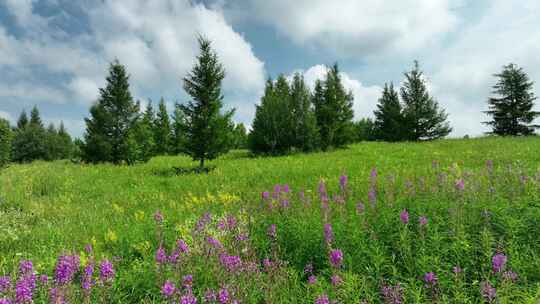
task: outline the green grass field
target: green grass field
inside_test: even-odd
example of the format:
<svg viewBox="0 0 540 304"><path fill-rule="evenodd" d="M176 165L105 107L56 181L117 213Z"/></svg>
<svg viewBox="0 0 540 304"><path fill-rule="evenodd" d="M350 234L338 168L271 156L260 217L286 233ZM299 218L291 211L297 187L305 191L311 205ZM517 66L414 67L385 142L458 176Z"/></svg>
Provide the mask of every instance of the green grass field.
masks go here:
<svg viewBox="0 0 540 304"><path fill-rule="evenodd" d="M117 271L111 301L121 303L166 302L159 292L165 276L177 279L188 273L194 276L193 291L200 299L207 288L217 289L226 285L242 303L312 303L323 294L342 303L391 303L381 292L382 286L400 283L408 303L478 303L488 298L482 296L482 282L489 281L497 290L497 300L501 303L538 303L540 292L540 138L484 138L464 140L446 140L423 143L361 143L335 152L268 158L250 158L246 151L234 151L211 163L217 168L209 174L176 176L172 168L196 165L184 157L157 157L148 163L134 166L84 165L63 161L13 165L0 172L0 275L15 273L20 259L32 259L37 272L52 274L58 255L69 252L80 254L82 265L86 260L83 249L86 244L93 244L96 257L113 259ZM242 251L223 233L213 228L205 233L219 238L231 255L234 251L246 261L260 261L265 257L282 262L275 272L263 271L254 278L244 274L220 274L218 260L214 264L192 230L197 221L207 211L216 218L234 214L249 237L249 245ZM162 231L165 246L170 249L176 239L185 239L193 250L181 270L171 268L156 270L155 253L159 245L156 229ZM272 191L275 184L289 184L291 192L283 194L291 205L270 210L261 198L261 191ZM336 269L329 264L323 236L323 223L332 223L334 238L331 248L340 248L344 255L343 266ZM512 270L519 276L515 282L492 270L492 256L503 252L508 258L505 270ZM329 210L322 207L317 188L321 180L325 181L331 200ZM377 169L376 204L369 204L370 173L373 168ZM313 264L319 283L309 284L302 268L309 263ZM430 287L423 279L426 272L435 272L438 282ZM268 240L267 229L272 223L277 225L277 240ZM163 226L157 229L153 215L159 209L165 218ZM340 175L348 175L347 192L339 190ZM400 213L403 209L410 213L410 224L400 223ZM342 277L344 283L332 285L329 278L337 273ZM423 228L417 223L420 215L428 217L428 224ZM359 214L355 206L361 200L365 205L365 212ZM452 273L452 266L459 266L464 271L457 275ZM464 180L464 190L455 189L458 180ZM488 160L493 160L493 171L485 166ZM305 199L297 198L301 190ZM273 203L281 204L282 196Z"/></svg>

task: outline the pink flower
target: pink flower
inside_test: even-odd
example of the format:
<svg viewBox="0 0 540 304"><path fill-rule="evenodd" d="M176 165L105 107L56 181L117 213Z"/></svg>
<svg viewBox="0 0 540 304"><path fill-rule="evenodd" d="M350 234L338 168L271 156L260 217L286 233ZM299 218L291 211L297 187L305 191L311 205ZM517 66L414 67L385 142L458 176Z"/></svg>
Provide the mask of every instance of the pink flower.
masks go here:
<svg viewBox="0 0 540 304"><path fill-rule="evenodd" d="M402 210L404 211L401 211L400 215L400 219L403 224L408 224L409 220L409 214L407 210Z"/></svg>

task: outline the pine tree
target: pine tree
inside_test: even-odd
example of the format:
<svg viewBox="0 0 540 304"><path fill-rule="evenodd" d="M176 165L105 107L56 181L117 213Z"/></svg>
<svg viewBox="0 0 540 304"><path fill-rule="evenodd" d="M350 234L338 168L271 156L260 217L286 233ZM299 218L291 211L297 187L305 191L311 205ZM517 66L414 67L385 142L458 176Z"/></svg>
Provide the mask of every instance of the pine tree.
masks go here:
<svg viewBox="0 0 540 304"><path fill-rule="evenodd" d="M295 73L290 91L291 99L291 112L293 121L292 128L294 141L293 146L302 151L306 152L315 150L318 144L318 132L316 118L311 99L311 94L304 80L303 76L299 73Z"/></svg>
<svg viewBox="0 0 540 304"><path fill-rule="evenodd" d="M184 132L185 126L186 125L184 113L182 111L179 104L175 104L175 108L173 113L172 120L171 149L171 153L176 155L184 152L184 148L186 145L186 140Z"/></svg>
<svg viewBox="0 0 540 304"><path fill-rule="evenodd" d="M206 160L214 159L220 155L227 152L230 148L232 136L232 123L231 118L234 113L234 109L223 114L221 112L223 105L223 99L221 88L225 73L216 53L212 50L210 41L203 37L199 37L200 54L197 58L197 62L193 69L184 79L184 90L194 99L186 105L180 105L181 109L185 117L185 126L184 130L186 138L185 148L185 152L193 158L193 160L199 161L199 167L202 169Z"/></svg>
<svg viewBox="0 0 540 304"><path fill-rule="evenodd" d="M352 107L353 105L353 97L352 92L346 92L341 80L338 65L336 64L328 70L324 82L316 82L313 103L314 103L317 122L320 133L321 146L324 151L331 147L341 147L353 141L354 137L353 122L352 120L354 115Z"/></svg>
<svg viewBox="0 0 540 304"><path fill-rule="evenodd" d="M150 100L143 115L136 120L130 132L128 140L130 143L130 162L140 161L145 162L149 160L156 155L156 149L155 145L153 121L155 116L153 112L151 101Z"/></svg>
<svg viewBox="0 0 540 304"><path fill-rule="evenodd" d="M59 159L60 151L59 153L60 148L59 144L58 135L56 128L53 123L50 123L47 128L45 132L45 149L46 151L44 159L49 161Z"/></svg>
<svg viewBox="0 0 540 304"><path fill-rule="evenodd" d="M499 74L493 75L498 78L498 82L493 86L493 93L498 97L493 97L488 100L489 106L489 110L484 112L493 117L492 120L483 123L492 127L490 134L507 136L530 135L534 134L534 130L540 126L532 124L535 118L540 117L540 112L533 111L534 102L537 98L533 91L533 83L523 69L514 64L510 64L503 67L503 71Z"/></svg>
<svg viewBox="0 0 540 304"><path fill-rule="evenodd" d="M429 95L424 77L417 61L415 61L413 70L404 74L406 78L400 91L403 104L403 111L405 122L404 127L406 127L408 139L413 141L430 140L441 138L447 136L452 130L447 121L447 115L443 109L439 110L438 104L433 97Z"/></svg>
<svg viewBox="0 0 540 304"><path fill-rule="evenodd" d="M100 89L100 96L98 100L90 109L90 118L85 118L86 124L85 143L83 151L83 159L89 162L111 162L115 164L119 164L123 162L132 163L134 160L130 155L134 149L129 146L133 143L130 139L130 133L138 118L139 110L137 106L133 101L129 88L129 77L124 66L116 60L110 64L106 87Z"/></svg>
<svg viewBox="0 0 540 304"><path fill-rule="evenodd" d="M21 113L18 124L22 128L17 128L12 143L12 159L17 162L29 162L41 159L41 160L48 159L47 142L47 134L42 122L39 111L35 105L31 112L31 117L29 122L25 123L25 118L26 114Z"/></svg>
<svg viewBox="0 0 540 304"><path fill-rule="evenodd" d="M13 132L8 121L0 117L0 168L1 168L8 164L11 159L12 142L13 138Z"/></svg>
<svg viewBox="0 0 540 304"><path fill-rule="evenodd" d="M160 99L158 110L154 124L155 143L156 147L156 153L159 155L165 155L171 153L171 125L165 102L163 98Z"/></svg>
<svg viewBox="0 0 540 304"><path fill-rule="evenodd" d="M37 107L38 106L34 106L31 111L30 120L29 124L32 125L36 126L40 128L44 128L44 126L40 116L40 113Z"/></svg>
<svg viewBox="0 0 540 304"><path fill-rule="evenodd" d="M23 129L28 125L29 121L28 122L28 117L25 110L23 110L20 115L17 122L17 129Z"/></svg>
<svg viewBox="0 0 540 304"><path fill-rule="evenodd" d="M394 89L393 84L385 84L382 95L377 106L377 110L374 112L375 118L376 138L382 140L392 142L403 140L407 140L404 137L403 126L404 120L401 105L399 99L398 92Z"/></svg>
<svg viewBox="0 0 540 304"><path fill-rule="evenodd" d="M59 153L58 155L59 159L68 159L72 157L73 155L74 148L74 144L71 137L67 131L66 130L63 122L61 121L57 132L59 149Z"/></svg>
<svg viewBox="0 0 540 304"><path fill-rule="evenodd" d="M249 149L256 154L267 154L276 155L288 153L293 145L294 134L290 108L290 89L286 78L281 74L275 82L271 79L267 79L264 95L262 96L260 105L256 105L256 111L254 120L252 124L252 130L248 138Z"/></svg>

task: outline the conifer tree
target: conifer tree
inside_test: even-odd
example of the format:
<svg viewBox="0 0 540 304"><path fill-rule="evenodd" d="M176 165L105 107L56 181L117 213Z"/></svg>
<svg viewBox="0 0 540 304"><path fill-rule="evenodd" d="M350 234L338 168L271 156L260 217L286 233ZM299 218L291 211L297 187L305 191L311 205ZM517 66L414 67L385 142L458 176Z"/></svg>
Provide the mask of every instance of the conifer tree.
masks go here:
<svg viewBox="0 0 540 304"><path fill-rule="evenodd" d="M407 139L414 141L439 139L446 136L450 133L452 129L447 121L447 115L443 109L439 109L438 103L434 99L429 93L427 89L425 79L417 61L414 61L414 68L410 71L404 74L406 78L400 91L403 104L403 111L405 122L404 126L407 131Z"/></svg>
<svg viewBox="0 0 540 304"><path fill-rule="evenodd" d="M100 89L100 96L98 100L90 109L90 117L85 119L86 123L85 143L83 151L83 157L85 161L92 162L111 162L115 164L119 164L123 162L131 163L135 160L131 156L133 148L129 146L133 143L130 138L132 129L137 121L139 114L139 110L132 98L129 88L129 77L124 66L116 60L110 64L106 87Z"/></svg>
<svg viewBox="0 0 540 304"><path fill-rule="evenodd" d="M43 129L44 127L43 123L41 119L39 110L38 110L37 106L34 106L31 111L30 120L29 124Z"/></svg>
<svg viewBox="0 0 540 304"><path fill-rule="evenodd" d="M171 141L171 153L176 155L184 152L184 148L186 144L186 140L184 132L185 126L186 125L184 113L182 111L179 104L175 104L175 108L172 117L172 123L171 130L172 128Z"/></svg>
<svg viewBox="0 0 540 304"><path fill-rule="evenodd" d="M206 160L211 160L226 152L230 149L232 137L232 128L233 124L231 120L234 110L221 113L223 105L223 96L221 91L221 87L225 74L223 67L219 61L216 53L212 50L210 41L203 37L199 37L200 53L197 58L197 62L190 73L184 79L184 89L193 99L186 104L180 106L185 118L184 133L186 138L184 151L193 158L193 160L199 161L199 167L202 169Z"/></svg>
<svg viewBox="0 0 540 304"><path fill-rule="evenodd" d="M247 146L247 140L248 142L247 136L247 132L245 127L243 123L239 123L238 125L237 123L234 129L234 141L233 148L238 149L245 149Z"/></svg>
<svg viewBox="0 0 540 304"><path fill-rule="evenodd" d="M404 137L403 126L404 120L400 103L398 93L394 88L393 84L385 84L381 97L378 102L377 108L374 112L375 118L376 138L382 140L392 142L403 140L407 140Z"/></svg>
<svg viewBox="0 0 540 304"><path fill-rule="evenodd" d="M171 153L171 125L165 102L162 97L159 103L158 110L154 124L155 143L156 147L156 153L159 155L165 155Z"/></svg>
<svg viewBox="0 0 540 304"><path fill-rule="evenodd" d="M311 99L311 94L304 80L303 76L299 73L295 73L290 90L291 111L293 122L292 130L294 139L293 146L298 149L305 152L315 150L318 144L318 132L315 114Z"/></svg>
<svg viewBox="0 0 540 304"><path fill-rule="evenodd" d="M13 132L8 121L0 117L0 169L6 165L10 162L11 158L12 143L13 137Z"/></svg>
<svg viewBox="0 0 540 304"><path fill-rule="evenodd" d="M61 121L57 132L59 149L59 159L68 159L72 157L73 155L74 148L74 144L71 137L65 128L64 123Z"/></svg>
<svg viewBox="0 0 540 304"><path fill-rule="evenodd" d="M19 121L21 128L17 128L12 143L12 160L18 162L29 162L41 159L41 160L48 159L47 148L47 134L42 122L39 111L35 105L31 112L31 117L29 122L25 124L25 114L21 113Z"/></svg>
<svg viewBox="0 0 540 304"><path fill-rule="evenodd" d="M373 141L377 139L377 130L375 124L375 123L372 119L368 118L362 118L354 124L356 138L354 139L358 142L365 141Z"/></svg>
<svg viewBox="0 0 540 304"><path fill-rule="evenodd" d="M21 129L25 128L28 124L29 123L28 118L28 117L25 110L22 110L22 111L18 119L17 124L17 129Z"/></svg>
<svg viewBox="0 0 540 304"><path fill-rule="evenodd" d="M341 147L353 141L354 137L353 124L352 120L354 115L352 107L353 105L353 97L352 92L347 92L342 83L337 63L328 70L324 82L317 82L315 86L314 101L317 122L320 132L321 149L326 150L331 147Z"/></svg>
<svg viewBox="0 0 540 304"><path fill-rule="evenodd" d="M44 159L49 161L59 159L60 151L59 153L60 148L59 144L58 135L56 128L53 123L49 123L49 124L45 132L45 139L44 137L45 145L45 149L46 151Z"/></svg>
<svg viewBox="0 0 540 304"><path fill-rule="evenodd" d="M131 130L128 138L130 150L130 162L140 161L145 162L149 160L156 155L155 150L156 152L155 144L153 123L154 115L151 101L149 101L145 111L135 122ZM138 101L137 105L141 104Z"/></svg>
<svg viewBox="0 0 540 304"><path fill-rule="evenodd" d="M499 74L493 75L498 78L498 82L493 86L493 93L498 97L492 97L488 100L489 106L489 110L484 112L493 117L492 120L484 123L492 128L491 134L507 136L530 135L534 134L534 130L540 127L532 123L540 114L539 112L533 110L534 102L537 98L533 91L533 83L523 69L514 64L510 64L503 67L503 71Z"/></svg>

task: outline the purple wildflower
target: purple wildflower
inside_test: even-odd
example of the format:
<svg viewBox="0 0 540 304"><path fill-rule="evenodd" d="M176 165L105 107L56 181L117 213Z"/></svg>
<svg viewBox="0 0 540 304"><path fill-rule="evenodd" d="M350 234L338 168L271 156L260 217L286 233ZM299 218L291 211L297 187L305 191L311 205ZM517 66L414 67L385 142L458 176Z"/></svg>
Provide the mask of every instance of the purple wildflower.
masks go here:
<svg viewBox="0 0 540 304"><path fill-rule="evenodd" d="M93 252L93 248L91 244L86 244L88 245L85 245L84 249L87 254L91 255Z"/></svg>
<svg viewBox="0 0 540 304"><path fill-rule="evenodd" d="M158 210L157 210L154 215L154 219L157 224L162 224L162 223L164 219L163 214Z"/></svg>
<svg viewBox="0 0 540 304"><path fill-rule="evenodd" d="M309 274L313 273L313 265L311 263L307 263L309 264L306 264L304 268L304 272L305 274Z"/></svg>
<svg viewBox="0 0 540 304"><path fill-rule="evenodd" d="M10 277L6 276L2 276L1 278L0 276L0 294L2 293L6 293L11 287L11 281Z"/></svg>
<svg viewBox="0 0 540 304"><path fill-rule="evenodd" d="M12 304L12 303L9 299L5 298L0 298L0 304Z"/></svg>
<svg viewBox="0 0 540 304"><path fill-rule="evenodd" d="M428 220L426 216L423 216L419 217L419 225L422 226L426 226L428 222Z"/></svg>
<svg viewBox="0 0 540 304"><path fill-rule="evenodd" d="M398 282L395 286L390 285L386 285L382 287L381 291L384 301L385 304L400 304L404 303L404 297L403 293L404 291L400 284Z"/></svg>
<svg viewBox="0 0 540 304"><path fill-rule="evenodd" d="M223 248L222 247L222 245L219 240L218 240L214 238L209 236L208 238L207 236L207 243L213 247L217 249Z"/></svg>
<svg viewBox="0 0 540 304"><path fill-rule="evenodd" d="M50 303L59 304L67 304L67 302L65 300L64 295L61 288L55 287L50 290L49 295Z"/></svg>
<svg viewBox="0 0 540 304"><path fill-rule="evenodd" d="M113 264L108 260L106 259L101 262L100 267L100 278L102 282L109 282L113 280L115 275L115 270L114 272Z"/></svg>
<svg viewBox="0 0 540 304"><path fill-rule="evenodd" d="M403 224L408 224L409 220L409 215L408 211L404 209L404 210L401 211L400 215L400 219Z"/></svg>
<svg viewBox="0 0 540 304"><path fill-rule="evenodd" d="M32 303L33 291L32 285L29 279L27 278L23 278L16 283L15 290L15 301L17 304L28 303Z"/></svg>
<svg viewBox="0 0 540 304"><path fill-rule="evenodd" d="M324 237L327 244L333 243L332 242L334 237L333 234L333 230L331 224L327 223L324 226Z"/></svg>
<svg viewBox="0 0 540 304"><path fill-rule="evenodd" d="M39 281L42 285L46 285L48 282L49 278L48 276L43 274L44 275L40 275L39 277Z"/></svg>
<svg viewBox="0 0 540 304"><path fill-rule="evenodd" d="M317 283L317 277L314 275L310 275L308 278L308 284L312 285Z"/></svg>
<svg viewBox="0 0 540 304"><path fill-rule="evenodd" d="M344 191L345 193L348 182L348 178L347 175L341 175L339 179L340 188L343 193Z"/></svg>
<svg viewBox="0 0 540 304"><path fill-rule="evenodd" d="M356 205L356 210L357 214L362 214L365 210L365 206L363 202L361 201L359 201Z"/></svg>
<svg viewBox="0 0 540 304"><path fill-rule="evenodd" d="M275 240L277 238L276 225L277 224L271 224L269 228L268 229L267 234L271 239Z"/></svg>
<svg viewBox="0 0 540 304"><path fill-rule="evenodd" d="M220 261L223 267L229 272L233 272L237 270L242 266L242 262L240 257L238 256L232 256L225 254L221 254L220 257Z"/></svg>
<svg viewBox="0 0 540 304"><path fill-rule="evenodd" d="M337 286L343 283L343 281L341 277L338 275L336 274L331 277L331 282L333 286Z"/></svg>
<svg viewBox="0 0 540 304"><path fill-rule="evenodd" d="M337 268L341 267L343 260L343 254L341 250L339 249L332 249L330 252L329 257L330 263L336 268Z"/></svg>
<svg viewBox="0 0 540 304"><path fill-rule="evenodd" d="M168 298L172 296L176 291L176 287L175 287L174 283L169 280L167 280L162 287L161 290L162 295Z"/></svg>
<svg viewBox="0 0 540 304"><path fill-rule="evenodd" d="M193 294L189 293L188 294L181 296L180 300L180 304L197 304L197 299Z"/></svg>
<svg viewBox="0 0 540 304"><path fill-rule="evenodd" d="M429 272L424 275L424 282L428 285L432 286L437 284L438 280L437 276L433 272Z"/></svg>
<svg viewBox="0 0 540 304"><path fill-rule="evenodd" d="M186 242L185 241L180 239L181 240L177 240L177 246L178 250L182 253L188 253L189 249L189 248Z"/></svg>
<svg viewBox="0 0 540 304"><path fill-rule="evenodd" d="M224 288L222 288L218 293L218 299L220 304L225 304L229 303L230 298L228 290Z"/></svg>
<svg viewBox="0 0 540 304"><path fill-rule="evenodd" d="M282 192L287 193L291 192L290 191L289 185L288 184L284 184L286 185L283 185L282 190Z"/></svg>
<svg viewBox="0 0 540 304"><path fill-rule="evenodd" d="M369 190L368 195L368 200L372 207L374 207L376 202L376 192L375 188L371 187Z"/></svg>
<svg viewBox="0 0 540 304"><path fill-rule="evenodd" d="M184 287L184 288L189 289L193 284L193 275L189 274L184 276L183 275L182 283Z"/></svg>
<svg viewBox="0 0 540 304"><path fill-rule="evenodd" d="M463 179L458 179L457 181L456 179L455 186L456 190L460 192L464 190L465 186L464 181Z"/></svg>
<svg viewBox="0 0 540 304"><path fill-rule="evenodd" d="M496 297L496 289L487 281L480 283L480 289L481 295L484 299L486 301L489 303L493 303Z"/></svg>
<svg viewBox="0 0 540 304"><path fill-rule="evenodd" d="M265 269L266 270L268 271L272 266L272 261L270 259L266 258L264 259L263 260L263 265Z"/></svg>
<svg viewBox="0 0 540 304"><path fill-rule="evenodd" d="M263 191L261 194L262 199L264 200L268 200L270 196L269 192L267 191Z"/></svg>
<svg viewBox="0 0 540 304"><path fill-rule="evenodd" d="M19 274L24 277L25 277L32 274L33 272L33 265L32 261L28 260L21 260L19 264Z"/></svg>
<svg viewBox="0 0 540 304"><path fill-rule="evenodd" d="M503 272L502 276L504 280L515 282L518 280L518 274L510 270L507 271Z"/></svg>
<svg viewBox="0 0 540 304"><path fill-rule="evenodd" d="M330 301L327 295L325 294L324 294L320 296L315 300L315 304L330 304Z"/></svg>
<svg viewBox="0 0 540 304"><path fill-rule="evenodd" d="M281 206L284 208L288 208L290 204L289 200L287 199L282 199L281 202Z"/></svg>
<svg viewBox="0 0 540 304"><path fill-rule="evenodd" d="M88 291L89 290L90 290L94 283L93 279L92 279L94 271L94 265L93 263L89 263L84 269L83 275L82 278L82 282L81 284L83 289Z"/></svg>
<svg viewBox="0 0 540 304"><path fill-rule="evenodd" d="M373 167L370 173L370 178L372 183L375 182L378 175L376 167Z"/></svg>
<svg viewBox="0 0 540 304"><path fill-rule="evenodd" d="M501 272L504 268L507 261L507 256L501 253L497 253L499 254L495 254L492 258L492 263L493 271L497 273L497 272Z"/></svg>
<svg viewBox="0 0 540 304"><path fill-rule="evenodd" d="M56 283L60 285L64 285L70 283L75 275L78 271L80 266L80 260L79 256L75 255L64 255L59 257L58 258L57 263L55 271L55 279Z"/></svg>
<svg viewBox="0 0 540 304"><path fill-rule="evenodd" d="M160 245L157 250L156 253L155 257L156 261L158 264L162 264L166 263L167 259L167 255L164 248Z"/></svg>
<svg viewBox="0 0 540 304"><path fill-rule="evenodd" d="M216 301L217 300L217 296L216 292L212 289L208 289L205 293L204 299L206 303L212 303Z"/></svg>
<svg viewBox="0 0 540 304"><path fill-rule="evenodd" d="M452 270L455 275L456 273L456 275L461 273L462 271L462 269L458 266L454 266Z"/></svg>

